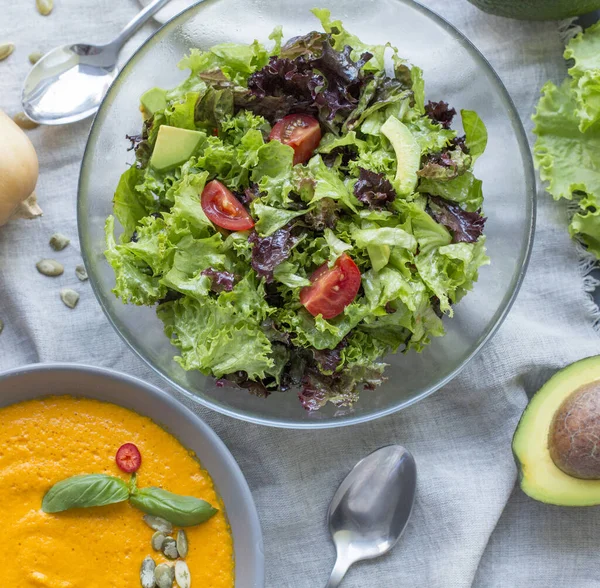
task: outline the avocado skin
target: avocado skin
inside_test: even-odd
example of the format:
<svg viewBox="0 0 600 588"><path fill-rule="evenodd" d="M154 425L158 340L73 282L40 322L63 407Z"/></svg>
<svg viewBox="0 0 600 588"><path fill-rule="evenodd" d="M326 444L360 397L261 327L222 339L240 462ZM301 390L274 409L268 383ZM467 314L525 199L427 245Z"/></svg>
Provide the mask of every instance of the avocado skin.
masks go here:
<svg viewBox="0 0 600 588"><path fill-rule="evenodd" d="M473 5L490 14L523 20L557 20L584 14L600 8L600 0L469 0Z"/></svg>
<svg viewBox="0 0 600 588"><path fill-rule="evenodd" d="M512 449L518 472L518 481L523 492L537 501L558 506L591 506L600 504L600 480L582 479L570 476L558 468L552 460L547 442L554 416L565 400L584 385L600 381L600 356L592 356L574 363L558 371L542 386L530 400L522 415L516 428L512 443Z"/></svg>

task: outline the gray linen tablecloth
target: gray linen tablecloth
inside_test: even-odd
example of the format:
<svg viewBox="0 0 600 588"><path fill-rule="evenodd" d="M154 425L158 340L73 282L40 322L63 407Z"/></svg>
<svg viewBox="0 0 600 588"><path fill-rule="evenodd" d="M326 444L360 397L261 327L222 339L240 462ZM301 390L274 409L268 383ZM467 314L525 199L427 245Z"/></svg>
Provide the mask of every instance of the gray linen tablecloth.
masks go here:
<svg viewBox="0 0 600 588"><path fill-rule="evenodd" d="M597 315L586 291L585 264L566 232L566 207L552 203L540 190L537 236L528 274L512 312L493 340L454 382L414 407L379 421L344 429L306 432L269 429L239 422L199 408L193 408L214 428L231 450L246 475L258 506L264 529L268 588L317 588L324 584L335 556L325 522L326 507L337 485L356 461L379 446L395 442L409 446L417 459L420 477L415 511L404 537L392 553L379 560L356 565L347 577L346 588L455 587L557 587L586 588L600 584L600 509L565 509L536 504L515 488L516 473L509 441L527 397L556 369L582 357L600 353L600 341L593 325ZM41 128L29 132L40 157L41 170L38 193L46 215L35 221L20 221L0 229L0 317L7 325L0 337L0 366L2 370L36 362L69 361L108 366L165 386L122 342L104 317L88 285L79 283L72 269L79 262L75 209L77 177L90 120L67 127ZM527 128L541 85L548 79L559 82L565 75L559 24L517 22L485 15L463 0L428 0L424 3L451 21L477 45L503 79ZM19 110L20 87L28 69L27 54L71 41L101 42L113 37L138 8L135 0L55 0L56 9L48 19L37 15L32 0L20 2L1 0L0 39L13 39L18 47L9 60L0 63L0 107L11 114ZM36 260L49 255L48 237L57 230L73 238L72 246L57 255L69 270L52 283L35 271ZM71 285L82 293L77 309L69 311L58 298L58 288ZM123 58L128 57L153 26L148 25L127 45Z"/></svg>

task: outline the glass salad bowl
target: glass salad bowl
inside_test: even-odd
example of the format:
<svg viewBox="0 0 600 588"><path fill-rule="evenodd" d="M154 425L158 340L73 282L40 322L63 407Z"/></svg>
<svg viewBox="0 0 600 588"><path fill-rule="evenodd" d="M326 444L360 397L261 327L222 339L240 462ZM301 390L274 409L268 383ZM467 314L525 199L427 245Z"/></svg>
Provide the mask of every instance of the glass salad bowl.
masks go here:
<svg viewBox="0 0 600 588"><path fill-rule="evenodd" d="M497 329L509 310L525 272L533 235L535 182L529 147L517 113L503 85L484 58L464 36L438 16L410 0L335 0L282 2L278 0L209 0L191 7L167 23L136 52L111 87L93 123L82 164L78 201L79 232L86 266L96 296L115 329L139 356L176 388L196 402L230 416L265 425L302 428L334 427L375 419L411 405L448 383L476 354ZM484 182L487 246L492 265L483 267L474 289L456 306L454 318L444 318L447 335L436 339L421 353L388 355L387 381L375 391L365 390L355 407L342 409L329 405L314 413L305 411L294 392L275 392L265 399L250 395L246 390L217 386L214 379L195 372L185 372L173 359L178 352L170 343L153 308L125 305L112 294L115 274L102 255L105 249L104 226L106 217L112 213L112 197L122 171L135 160L132 152L127 152L125 134L136 135L142 126L138 102L142 93L153 86L174 87L188 75L176 67L178 62L191 47L205 49L222 42L250 43L256 38L265 43L274 27L282 24L285 39L319 28L319 23L309 11L315 4L328 9L365 43L390 42L399 48L399 54L424 70L427 98L447 101L457 109L476 110L487 126L489 137L486 153L476 162L475 172Z"/></svg>

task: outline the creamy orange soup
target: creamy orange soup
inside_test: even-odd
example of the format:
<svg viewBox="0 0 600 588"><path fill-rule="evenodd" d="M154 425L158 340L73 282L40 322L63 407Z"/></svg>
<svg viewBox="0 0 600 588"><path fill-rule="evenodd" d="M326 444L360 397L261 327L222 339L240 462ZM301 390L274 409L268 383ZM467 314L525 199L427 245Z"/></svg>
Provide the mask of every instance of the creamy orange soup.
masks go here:
<svg viewBox="0 0 600 588"><path fill-rule="evenodd" d="M221 502L215 492L211 478L191 453L172 436L148 419L118 406L93 400L64 397L54 397L12 405L0 410L0 527L2 531L2 586L14 588L44 587L51 588L134 588L140 586L140 566L145 556L152 554L157 564L168 561L161 554L153 551L150 542L153 532L142 520L143 514L126 503L46 515L41 509L42 498L50 487L58 481L79 474L102 473L129 479L115 464L115 454L119 446L127 442L136 444L142 455L143 462L138 474L138 487L159 486L175 493L200 497L220 509L214 517L199 526L187 528L189 551L186 561L189 567L193 586L200 588L231 588L234 584L232 539Z"/></svg>

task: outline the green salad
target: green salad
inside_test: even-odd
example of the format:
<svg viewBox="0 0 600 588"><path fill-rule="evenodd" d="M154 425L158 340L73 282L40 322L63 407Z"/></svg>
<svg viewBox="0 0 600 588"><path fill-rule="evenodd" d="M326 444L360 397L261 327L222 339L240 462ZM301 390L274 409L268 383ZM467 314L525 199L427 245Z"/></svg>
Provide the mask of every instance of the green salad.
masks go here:
<svg viewBox="0 0 600 588"><path fill-rule="evenodd" d="M444 335L442 319L474 284L480 266L489 263L485 250L482 184L471 169L488 142L485 126L474 111L461 110L463 135L450 127L456 111L443 101L425 103L422 70L405 62L391 45L366 45L323 10L313 10L324 30L283 41L281 27L272 32L270 49L255 40L251 45L220 44L205 52L194 48L178 65L191 74L175 89L152 88L141 97L142 134L130 137L137 161L122 174L114 196L114 215L106 221L107 259L116 275L115 294L128 304L155 305L171 343L180 350L176 361L184 368L216 377L218 387L240 386L263 398L276 391L295 393L306 410L317 410L330 401L338 406L352 406L362 389L372 390L384 380L384 355L398 351L421 350L435 337ZM123 229L115 239L115 217Z"/></svg>

